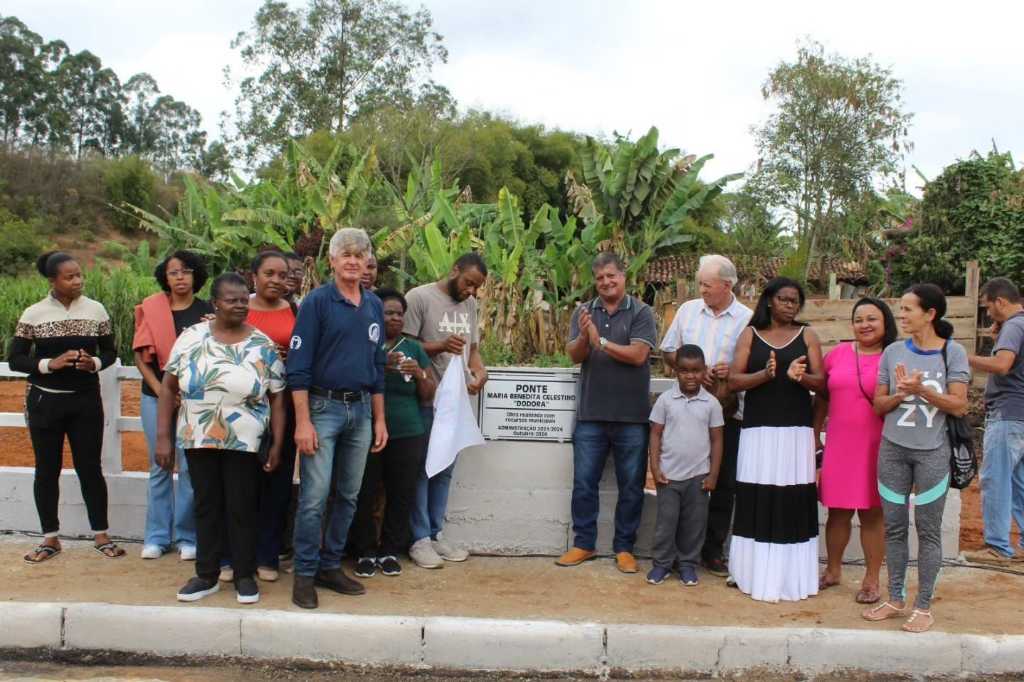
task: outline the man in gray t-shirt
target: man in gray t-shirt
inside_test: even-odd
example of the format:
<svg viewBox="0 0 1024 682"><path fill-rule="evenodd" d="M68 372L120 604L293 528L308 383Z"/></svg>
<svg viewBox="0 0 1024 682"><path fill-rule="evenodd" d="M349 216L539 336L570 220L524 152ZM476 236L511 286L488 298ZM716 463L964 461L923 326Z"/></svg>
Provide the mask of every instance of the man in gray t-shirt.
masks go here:
<svg viewBox="0 0 1024 682"><path fill-rule="evenodd" d="M470 377L467 387L471 394L479 393L488 379L479 350L479 330L476 294L486 281L487 267L479 255L471 252L463 255L455 263L450 273L439 281L414 288L406 294L407 307L404 320L403 333L420 341L431 361L436 380L441 380L454 355L463 355ZM410 558L422 568L441 568L444 561L464 561L469 556L467 552L450 544L441 534L447 507L448 495L455 462L445 470L428 479L422 463L412 508L410 527L412 543L409 550ZM433 420L433 406L422 406L422 410L428 443Z"/></svg>
<svg viewBox="0 0 1024 682"><path fill-rule="evenodd" d="M923 350L916 347L910 338L890 344L883 353L879 366L877 384L889 386L889 395L895 395L897 391L896 366L901 365L905 366L908 376L921 371L923 385L940 393L948 393L948 384L953 383L970 383L970 371L966 352L962 345L952 340L948 341L944 359L942 350ZM917 450L935 450L947 443L946 413L917 395L909 395L893 411L886 413L882 434L885 439L902 447Z"/></svg>
<svg viewBox="0 0 1024 682"><path fill-rule="evenodd" d="M1014 549L1010 541L1011 519L1024 532L1024 508L1013 500L1024 500L1024 356L1024 306L1018 288L1007 278L994 278L982 287L980 301L999 330L991 356L972 356L968 359L973 369L989 373L985 396L987 414L984 442L984 455L981 467L981 485L985 548L964 554L970 561L1004 564L1014 556ZM1024 558L1024 551L1016 555Z"/></svg>

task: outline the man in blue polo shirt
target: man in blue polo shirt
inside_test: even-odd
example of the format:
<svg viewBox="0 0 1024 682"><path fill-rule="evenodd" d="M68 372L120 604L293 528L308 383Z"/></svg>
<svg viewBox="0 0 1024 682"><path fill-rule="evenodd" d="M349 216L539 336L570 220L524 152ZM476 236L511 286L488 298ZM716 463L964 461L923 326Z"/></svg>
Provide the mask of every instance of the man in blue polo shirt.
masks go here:
<svg viewBox="0 0 1024 682"><path fill-rule="evenodd" d="M317 608L318 601L315 584L343 594L364 594L364 586L341 570L341 557L355 510L368 452L378 452L387 444L383 392L384 388L383 313L381 301L359 283L372 246L364 230L344 227L333 235L328 249L335 278L307 295L299 312L287 360L288 385L292 392L296 416L295 442L301 456L301 478L294 532L294 569L293 603L303 608ZM325 504L333 486L336 499L322 534Z"/></svg>

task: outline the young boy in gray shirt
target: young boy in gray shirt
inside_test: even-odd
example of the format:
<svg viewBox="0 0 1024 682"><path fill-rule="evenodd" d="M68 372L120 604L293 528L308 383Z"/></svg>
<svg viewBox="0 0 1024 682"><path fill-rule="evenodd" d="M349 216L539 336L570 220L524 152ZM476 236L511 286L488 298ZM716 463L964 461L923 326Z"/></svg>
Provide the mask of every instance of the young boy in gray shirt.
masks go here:
<svg viewBox="0 0 1024 682"><path fill-rule="evenodd" d="M709 494L715 489L723 452L724 422L721 404L702 385L707 370L703 352L699 346L688 344L681 347L677 354L677 386L659 396L650 415L650 468L657 487L657 513L653 567L646 577L650 584L661 584L670 574L674 564L678 564L680 581L686 586L698 585L696 567L699 559L707 524Z"/></svg>

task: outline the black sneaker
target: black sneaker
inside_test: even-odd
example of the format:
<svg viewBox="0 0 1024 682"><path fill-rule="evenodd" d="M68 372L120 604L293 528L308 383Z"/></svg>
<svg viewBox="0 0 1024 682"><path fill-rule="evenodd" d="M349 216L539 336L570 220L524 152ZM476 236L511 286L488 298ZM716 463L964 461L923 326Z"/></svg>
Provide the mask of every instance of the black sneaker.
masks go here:
<svg viewBox="0 0 1024 682"><path fill-rule="evenodd" d="M256 582L252 576L238 578L235 583L237 603L248 604L258 603L260 596L258 587Z"/></svg>
<svg viewBox="0 0 1024 682"><path fill-rule="evenodd" d="M388 555L379 560L379 564L381 568L382 572L385 576L399 576L403 572L400 564L396 557L392 555Z"/></svg>
<svg viewBox="0 0 1024 682"><path fill-rule="evenodd" d="M210 581L197 577L193 577L177 592L177 601L188 602L193 602L218 592L220 588L217 580Z"/></svg>
<svg viewBox="0 0 1024 682"><path fill-rule="evenodd" d="M354 572L356 576L364 578L370 578L375 575L377 567L377 559L374 557L361 557L357 562L356 567Z"/></svg>
<svg viewBox="0 0 1024 682"><path fill-rule="evenodd" d="M729 573L728 567L725 561L721 558L715 558L713 559L704 559L701 563L707 572L715 576L722 577L728 577Z"/></svg>

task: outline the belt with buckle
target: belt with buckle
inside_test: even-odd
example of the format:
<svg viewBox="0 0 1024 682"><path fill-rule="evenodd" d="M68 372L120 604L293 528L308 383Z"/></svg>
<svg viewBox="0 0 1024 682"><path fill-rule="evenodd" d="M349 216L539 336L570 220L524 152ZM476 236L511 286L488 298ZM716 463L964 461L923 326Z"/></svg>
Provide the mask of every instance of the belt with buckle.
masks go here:
<svg viewBox="0 0 1024 682"><path fill-rule="evenodd" d="M340 389L327 389L313 386L309 389L309 393L314 396L347 403L360 402L364 399L364 392L360 391L352 391Z"/></svg>

